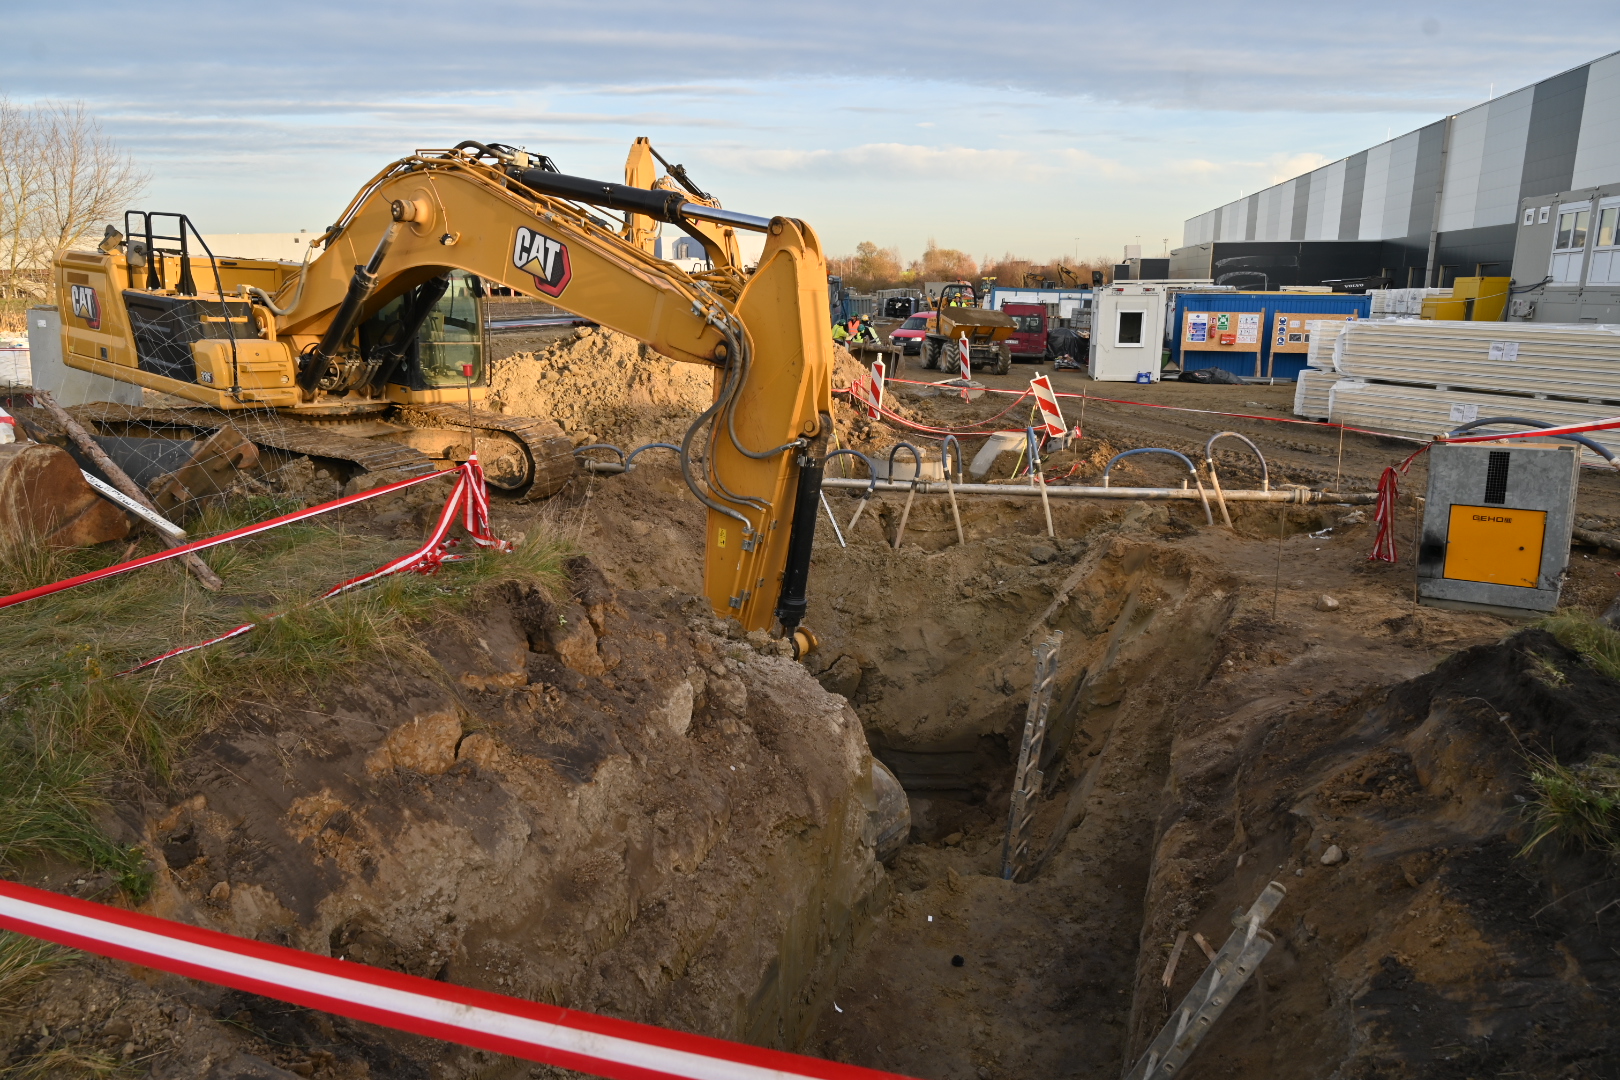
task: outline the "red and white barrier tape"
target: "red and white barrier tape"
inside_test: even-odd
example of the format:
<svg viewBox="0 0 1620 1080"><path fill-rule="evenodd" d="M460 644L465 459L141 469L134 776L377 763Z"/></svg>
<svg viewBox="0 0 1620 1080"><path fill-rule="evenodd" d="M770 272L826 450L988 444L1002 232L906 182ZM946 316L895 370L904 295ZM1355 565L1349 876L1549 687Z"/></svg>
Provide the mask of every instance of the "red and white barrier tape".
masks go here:
<svg viewBox="0 0 1620 1080"><path fill-rule="evenodd" d="M418 1035L619 1080L893 1080L893 1074L536 1003L318 955L68 897L14 883L0 881L0 927L73 948Z"/></svg>
<svg viewBox="0 0 1620 1080"><path fill-rule="evenodd" d="M308 603L316 603L387 576L406 571L432 574L450 557L450 551L459 541L455 538L445 539L459 511L463 516L463 528L477 545L503 551L511 550L510 544L495 537L491 532L488 517L488 499L480 466L475 456L456 470L458 478L434 529L421 547L374 570L342 582ZM248 622L207 640L171 650L118 673L127 675L180 655L198 650L243 635L263 623ZM265 616L264 623L279 618L284 612Z"/></svg>
<svg viewBox="0 0 1620 1080"><path fill-rule="evenodd" d="M0 598L0 609L179 557L188 553L203 550L235 540L247 538L280 526L297 522L342 507L359 503L392 492L466 470L466 464L455 470L431 473L371 489L201 540L171 548L146 556Z"/></svg>

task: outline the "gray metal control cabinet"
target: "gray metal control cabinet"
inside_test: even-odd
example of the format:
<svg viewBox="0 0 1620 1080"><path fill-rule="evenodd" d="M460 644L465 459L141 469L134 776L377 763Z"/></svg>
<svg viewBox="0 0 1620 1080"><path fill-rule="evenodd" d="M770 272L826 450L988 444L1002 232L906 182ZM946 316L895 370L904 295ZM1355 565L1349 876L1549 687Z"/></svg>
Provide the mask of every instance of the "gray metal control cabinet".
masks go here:
<svg viewBox="0 0 1620 1080"><path fill-rule="evenodd" d="M1429 452L1427 497L1417 563L1419 601L1425 605L1525 616L1555 610L1569 555L1578 473L1578 448L1569 445L1507 443L1435 444Z"/></svg>

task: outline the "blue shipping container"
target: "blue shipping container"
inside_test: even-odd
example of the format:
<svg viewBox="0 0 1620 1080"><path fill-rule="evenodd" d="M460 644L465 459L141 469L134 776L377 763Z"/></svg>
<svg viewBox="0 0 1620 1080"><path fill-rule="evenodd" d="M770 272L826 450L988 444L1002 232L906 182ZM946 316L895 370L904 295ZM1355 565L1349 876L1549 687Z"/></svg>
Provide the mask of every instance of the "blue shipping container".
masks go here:
<svg viewBox="0 0 1620 1080"><path fill-rule="evenodd" d="M1170 330L1171 362L1185 370L1220 368L1244 377L1269 374L1274 378L1295 381L1305 365L1306 354L1302 352L1281 352L1272 357L1272 334L1277 314L1298 315L1302 321L1325 315L1353 315L1360 320L1370 316L1370 297L1365 295L1257 292L1215 293L1182 292L1177 294L1176 306ZM1236 313L1261 313L1259 350L1244 352L1232 350L1210 351L1182 349L1187 312Z"/></svg>

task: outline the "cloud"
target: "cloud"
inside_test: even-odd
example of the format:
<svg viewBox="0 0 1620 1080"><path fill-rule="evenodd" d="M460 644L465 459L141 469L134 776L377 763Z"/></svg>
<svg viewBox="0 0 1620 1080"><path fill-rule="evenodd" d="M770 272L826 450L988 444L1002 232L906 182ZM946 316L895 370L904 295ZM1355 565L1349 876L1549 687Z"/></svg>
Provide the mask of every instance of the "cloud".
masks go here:
<svg viewBox="0 0 1620 1080"><path fill-rule="evenodd" d="M1019 18L986 19L978 2L940 0L925 18L905 24L904 36L828 31L871 20L870 3L832 0L815 5L753 4L696 0L674 6L642 0L487 0L448 19L439 0L399 0L332 5L328 0L287 0L269 7L225 6L193 0L148 0L142 5L86 0L75 5L28 5L7 13L9 91L104 98L166 96L176 101L224 102L254 96L264 86L293 87L314 101L366 87L383 96L431 88L445 96L496 89L680 97L739 97L766 81L883 77L1033 91L1050 97L1213 112L1240 111L1439 113L1483 99L1490 85L1516 87L1593 57L1594 45L1552 22L1525 24L1522 7L1497 0L1429 2L1422 12L1384 0L1367 0L1349 22L1342 9L1278 0L1252 0L1225 13L1205 0L1160 0L1148 15L1135 5L1046 4ZM120 43L114 52L82 48L85 25ZM703 79L682 80L682 70L701 71ZM153 57L162 57L161 78L154 78ZM186 28L178 52L174 28Z"/></svg>

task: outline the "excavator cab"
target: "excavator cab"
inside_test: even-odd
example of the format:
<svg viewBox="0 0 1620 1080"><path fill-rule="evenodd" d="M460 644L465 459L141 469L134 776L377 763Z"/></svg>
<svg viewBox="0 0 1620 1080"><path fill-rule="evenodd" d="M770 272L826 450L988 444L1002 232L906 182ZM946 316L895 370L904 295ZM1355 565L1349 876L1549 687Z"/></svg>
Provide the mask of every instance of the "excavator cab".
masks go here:
<svg viewBox="0 0 1620 1080"><path fill-rule="evenodd" d="M389 376L389 382L411 391L487 386L484 350L484 286L477 276L454 269L443 279L434 279L389 301L370 319L359 326L361 353L368 357L406 331L414 306L426 303L429 308L407 344L402 361ZM472 373L470 380L465 371L470 364Z"/></svg>

